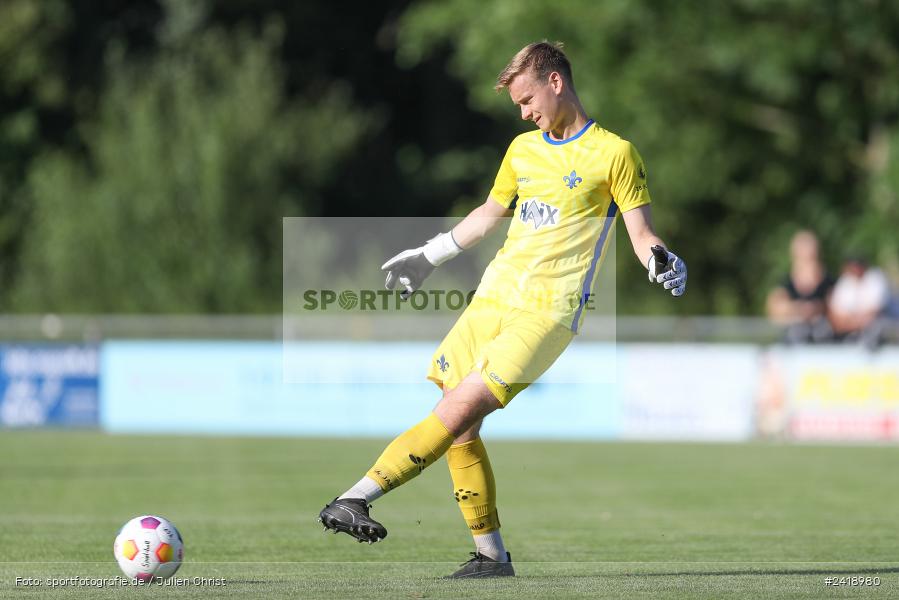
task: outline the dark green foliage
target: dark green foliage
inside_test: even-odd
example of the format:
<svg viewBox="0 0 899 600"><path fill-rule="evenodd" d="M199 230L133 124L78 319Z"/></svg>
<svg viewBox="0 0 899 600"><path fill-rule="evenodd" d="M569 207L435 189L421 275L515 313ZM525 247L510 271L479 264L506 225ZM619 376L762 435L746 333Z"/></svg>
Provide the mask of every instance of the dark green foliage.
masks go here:
<svg viewBox="0 0 899 600"><path fill-rule="evenodd" d="M518 48L535 39L564 40L579 92L592 115L604 126L635 142L647 162L658 230L691 267L690 291L682 301L651 293L623 235L618 235L618 305L630 312L755 313L768 289L783 273L787 240L799 226L818 231L833 269L848 248L864 252L899 276L899 150L899 10L894 2L739 1L716 3L572 0L568 3L458 0L364 4L349 12L339 3L139 1L119 4L50 0L7 0L0 10L0 312L270 312L280 310L281 216L459 216L484 198L509 139L526 128L506 95L492 92L494 76Z"/></svg>
<svg viewBox="0 0 899 600"><path fill-rule="evenodd" d="M401 29L399 57L403 64L415 64L437 49L450 47L452 71L469 84L473 106L501 118L515 119L507 97L491 91L495 76L516 50L538 39L563 40L573 64L576 87L589 111L607 128L635 142L648 164L658 229L671 246L686 257L691 269L691 290L677 307L687 312L730 313L756 310L769 285L781 276L788 237L799 227L810 227L821 235L834 265L849 244L858 244L899 274L897 154L899 107L899 10L894 2L743 1L710 3L640 1L574 2L537 2L455 0L419 3L406 13ZM668 299L647 294L636 262L618 259L625 270L618 278L620 298L639 310L670 305Z"/></svg>

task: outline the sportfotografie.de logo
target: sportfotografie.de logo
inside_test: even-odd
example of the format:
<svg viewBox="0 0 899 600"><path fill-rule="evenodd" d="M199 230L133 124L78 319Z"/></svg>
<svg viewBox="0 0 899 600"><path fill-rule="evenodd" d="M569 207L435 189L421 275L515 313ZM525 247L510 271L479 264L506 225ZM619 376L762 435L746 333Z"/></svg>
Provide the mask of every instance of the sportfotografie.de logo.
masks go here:
<svg viewBox="0 0 899 600"><path fill-rule="evenodd" d="M447 290L440 289L418 290L413 293L405 301L401 298L399 290L370 289L351 290L311 289L300 293L300 308L304 311L426 311L462 311L470 305L475 296L475 290L464 291L455 289ZM527 299L531 306L542 306L549 307L563 304L576 309L581 303L586 310L594 310L594 294L574 295L566 298L546 293L529 295ZM515 305L508 302L509 298L504 298L504 305ZM484 298L489 302L491 298Z"/></svg>

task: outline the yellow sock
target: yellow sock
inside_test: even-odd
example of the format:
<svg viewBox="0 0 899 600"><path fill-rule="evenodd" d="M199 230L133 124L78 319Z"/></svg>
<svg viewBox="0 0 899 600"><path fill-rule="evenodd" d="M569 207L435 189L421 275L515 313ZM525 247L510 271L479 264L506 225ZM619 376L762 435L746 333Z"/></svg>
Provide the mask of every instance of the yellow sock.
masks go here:
<svg viewBox="0 0 899 600"><path fill-rule="evenodd" d="M426 467L432 464L444 454L450 446L454 437L433 412L428 417L393 440L386 448L366 475L375 481L386 492L396 488L415 477Z"/></svg>
<svg viewBox="0 0 899 600"><path fill-rule="evenodd" d="M496 498L495 481L484 443L479 438L469 442L450 446L446 456L454 487L454 495L464 518L473 535L485 534L499 529L500 525L496 508Z"/></svg>

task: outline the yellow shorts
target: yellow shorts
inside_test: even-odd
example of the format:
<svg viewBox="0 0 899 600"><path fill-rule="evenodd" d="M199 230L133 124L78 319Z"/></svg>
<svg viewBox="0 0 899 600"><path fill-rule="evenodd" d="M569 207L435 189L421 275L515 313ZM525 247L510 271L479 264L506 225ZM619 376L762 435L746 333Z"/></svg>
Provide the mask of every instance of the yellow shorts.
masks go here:
<svg viewBox="0 0 899 600"><path fill-rule="evenodd" d="M446 390L454 388L473 371L478 370L484 382L503 406L532 383L550 367L569 344L574 335L569 328L540 315L521 310L498 305L490 300L475 297L434 353L427 378Z"/></svg>

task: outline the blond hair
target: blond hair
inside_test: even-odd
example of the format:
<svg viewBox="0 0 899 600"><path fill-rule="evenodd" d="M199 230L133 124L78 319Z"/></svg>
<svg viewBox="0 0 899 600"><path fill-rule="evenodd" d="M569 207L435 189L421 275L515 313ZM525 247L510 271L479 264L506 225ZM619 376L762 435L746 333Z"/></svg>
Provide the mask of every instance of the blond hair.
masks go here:
<svg viewBox="0 0 899 600"><path fill-rule="evenodd" d="M551 72L558 72L572 88L573 82L570 63L562 50L563 44L559 42L551 43L545 40L541 42L531 43L520 50L500 73L497 78L496 91L501 91L509 86L516 77L526 71L531 71L537 79L545 79Z"/></svg>

